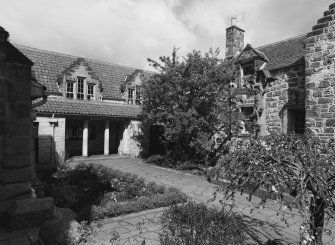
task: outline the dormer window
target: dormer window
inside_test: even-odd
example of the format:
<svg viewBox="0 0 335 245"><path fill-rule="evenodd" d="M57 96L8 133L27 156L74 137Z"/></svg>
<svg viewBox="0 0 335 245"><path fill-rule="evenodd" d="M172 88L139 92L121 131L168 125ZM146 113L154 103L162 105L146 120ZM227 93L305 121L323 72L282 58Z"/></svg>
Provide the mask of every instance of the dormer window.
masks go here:
<svg viewBox="0 0 335 245"><path fill-rule="evenodd" d="M127 89L127 100L128 104L133 104L140 105L141 103L141 97L140 86L138 85L134 86L133 86Z"/></svg>
<svg viewBox="0 0 335 245"><path fill-rule="evenodd" d="M251 65L246 65L242 67L243 71L243 76L247 76L255 74L254 73L254 66L250 64Z"/></svg>
<svg viewBox="0 0 335 245"><path fill-rule="evenodd" d="M94 82L88 81L87 82L87 78L83 77L78 77L76 78L70 78L70 79L66 81L65 93L65 97L69 99L88 100L94 100L95 98L95 93L96 87L95 89L96 84Z"/></svg>

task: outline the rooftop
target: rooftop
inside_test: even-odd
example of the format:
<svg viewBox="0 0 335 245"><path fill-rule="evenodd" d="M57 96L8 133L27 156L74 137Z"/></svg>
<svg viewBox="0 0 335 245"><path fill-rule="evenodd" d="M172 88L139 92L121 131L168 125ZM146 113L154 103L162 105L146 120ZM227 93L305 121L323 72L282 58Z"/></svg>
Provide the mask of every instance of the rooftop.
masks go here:
<svg viewBox="0 0 335 245"><path fill-rule="evenodd" d="M307 34L304 34L284 40L273 43L256 48L258 50L266 54L269 59L269 63L267 65L267 70L274 70L290 66L304 63L304 57L307 52L304 46L304 43L307 37Z"/></svg>
<svg viewBox="0 0 335 245"><path fill-rule="evenodd" d="M138 118L141 110L139 106L134 106L109 102L94 101L80 100L76 100L61 98L55 99L49 99L44 105L40 106L35 109L37 113L45 113L67 115L82 115L110 117L114 117L119 118L119 117L126 118Z"/></svg>
<svg viewBox="0 0 335 245"><path fill-rule="evenodd" d="M32 75L37 81L46 86L48 92L56 93L60 92L58 88L57 81L58 77L76 61L81 57L49 51L33 48L15 44L14 46L18 49L34 63L32 70ZM124 82L125 78L135 72L136 68L118 65L111 63L99 61L92 59L85 58L85 60L102 83L103 93L103 98L116 99L121 99L120 85Z"/></svg>

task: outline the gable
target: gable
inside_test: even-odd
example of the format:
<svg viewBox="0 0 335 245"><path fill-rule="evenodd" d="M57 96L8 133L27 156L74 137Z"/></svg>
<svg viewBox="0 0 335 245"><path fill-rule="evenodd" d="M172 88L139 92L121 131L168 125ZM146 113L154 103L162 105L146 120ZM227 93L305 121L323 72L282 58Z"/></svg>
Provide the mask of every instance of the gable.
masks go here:
<svg viewBox="0 0 335 245"><path fill-rule="evenodd" d="M268 57L263 53L255 49L249 44L247 44L247 45L241 53L237 58L236 63L243 64L252 62L256 60L259 60L267 62L269 61Z"/></svg>

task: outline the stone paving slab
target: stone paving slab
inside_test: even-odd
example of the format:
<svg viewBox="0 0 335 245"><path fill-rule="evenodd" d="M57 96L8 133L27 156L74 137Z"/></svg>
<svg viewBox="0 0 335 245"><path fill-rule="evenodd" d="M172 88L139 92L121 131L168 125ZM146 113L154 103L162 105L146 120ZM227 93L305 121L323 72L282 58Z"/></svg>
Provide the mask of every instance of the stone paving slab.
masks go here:
<svg viewBox="0 0 335 245"><path fill-rule="evenodd" d="M218 186L208 182L204 176L198 176L147 164L139 158L92 159L87 158L84 162L90 162L99 164L125 172L135 174L143 178L148 182L152 181L168 187L174 187L182 191L195 201L217 206L221 205L219 201L224 199L222 194L218 193L215 201L210 201L213 197L213 193L217 191ZM287 218L288 226L281 220L282 216L277 215L278 205L275 201L268 201L264 208L256 208L260 202L259 198L255 197L249 202L247 194L242 195L237 195L235 200L236 206L234 211L244 216L247 221L250 222L250 227L254 228L257 235L263 242L269 239L280 239L284 238L287 243L296 244L299 239L297 235L300 227L300 221L301 217L298 214L297 210L285 210L285 217ZM146 230L140 234L134 230L134 227L130 228L126 223L118 223L118 227L129 229L129 232L123 233L120 238L123 243L119 244L138 244L143 237L153 242L145 244L155 244L158 240L157 229L153 234L150 230ZM158 222L159 214L153 219L148 219L149 216L144 215L145 218L132 216L135 222L143 222L143 220L148 220ZM334 236L328 236L325 234L323 239L325 244L335 244ZM326 227L335 231L334 221L332 220ZM230 205L231 201L224 200L225 203ZM151 237L156 235L156 239ZM135 243L126 243L130 241Z"/></svg>

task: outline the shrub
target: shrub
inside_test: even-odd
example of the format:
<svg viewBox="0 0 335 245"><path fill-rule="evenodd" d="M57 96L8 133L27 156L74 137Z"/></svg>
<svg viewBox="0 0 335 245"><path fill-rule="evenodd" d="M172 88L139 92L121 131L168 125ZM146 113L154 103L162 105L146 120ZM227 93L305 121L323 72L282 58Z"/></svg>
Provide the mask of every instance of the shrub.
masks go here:
<svg viewBox="0 0 335 245"><path fill-rule="evenodd" d="M209 244L213 245L220 244L245 244L247 239L246 232L247 228L244 223L242 217L226 211L222 209L210 208L203 204L198 204L194 202L189 202L179 206L175 205L164 211L161 218L162 232L160 235L160 241L161 245L170 245L189 244L196 245Z"/></svg>
<svg viewBox="0 0 335 245"><path fill-rule="evenodd" d="M173 161L162 155L153 155L149 157L145 160L149 163L151 163L158 166L168 167L169 166L173 166L176 164Z"/></svg>
<svg viewBox="0 0 335 245"><path fill-rule="evenodd" d="M163 207L185 202L187 199L186 195L182 193L178 190L174 188L170 188L163 194L155 194L150 197L146 196L142 196L133 201L125 202L111 202L104 204L106 205L93 206L91 210L91 220L95 220L110 217L114 217L119 215L126 214L134 212L138 212L150 209Z"/></svg>
<svg viewBox="0 0 335 245"><path fill-rule="evenodd" d="M68 183L61 182L57 184L53 184L49 185L48 190L53 198L56 206L61 207L72 207L79 201L80 197L80 191L77 186L66 184Z"/></svg>

